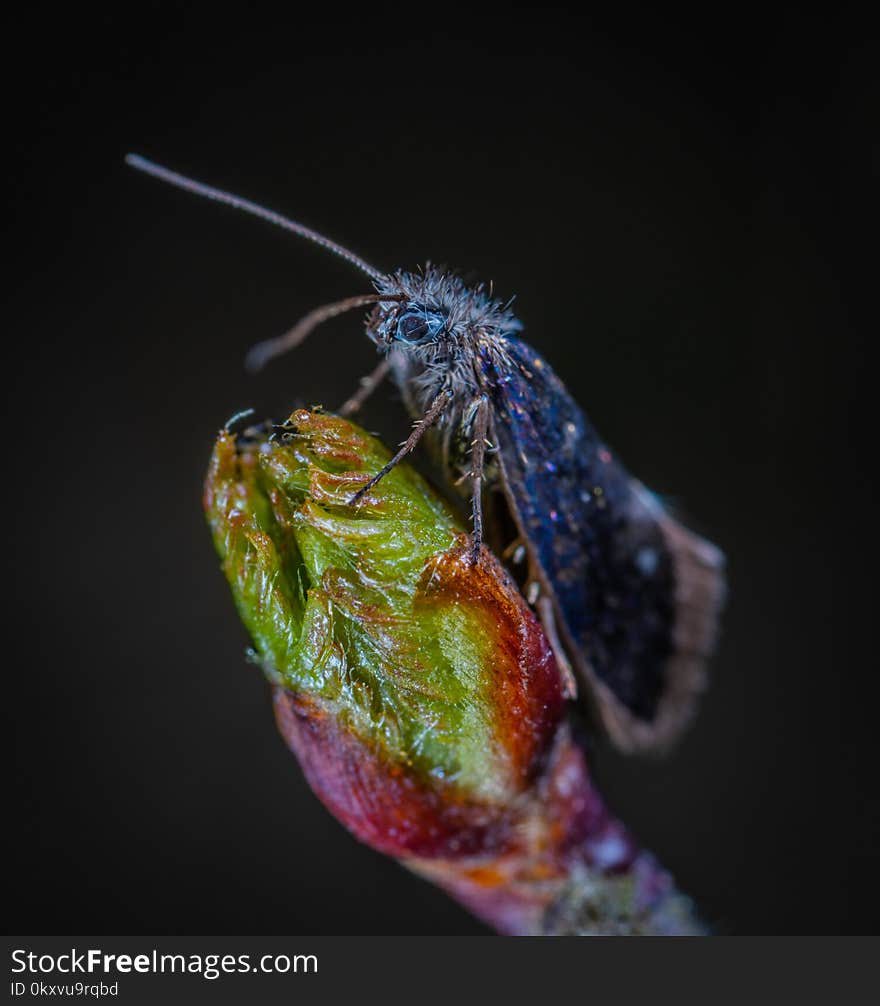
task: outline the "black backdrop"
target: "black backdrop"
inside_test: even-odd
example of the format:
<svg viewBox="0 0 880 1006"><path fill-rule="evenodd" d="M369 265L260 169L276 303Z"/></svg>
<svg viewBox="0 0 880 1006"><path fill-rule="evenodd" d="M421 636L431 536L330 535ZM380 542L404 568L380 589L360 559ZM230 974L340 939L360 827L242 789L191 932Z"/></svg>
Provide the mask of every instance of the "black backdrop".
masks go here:
<svg viewBox="0 0 880 1006"><path fill-rule="evenodd" d="M200 515L200 483L216 427L244 405L278 417L300 402L338 405L375 360L355 315L328 325L303 349L256 379L242 372L243 351L318 304L366 289L359 273L304 243L123 169L129 148L298 216L386 268L439 260L515 294L528 339L549 359L633 472L677 503L729 555L731 596L711 689L693 731L667 762L628 761L600 749L593 765L609 802L671 869L721 933L847 933L876 929L878 800L873 778L870 476L877 453L857 444L875 386L851 313L848 286L872 280L871 261L844 269L841 254L857 237L876 110L868 93L873 55L859 31L790 15L743 26L677 24L635 13L618 26L552 12L481 20L431 9L432 24L385 14L234 27L221 41L170 11L116 19L15 25L6 37L27 64L7 89L13 268L7 304L7 456L4 492L13 559L7 579L6 673L13 767L6 831L14 844L8 922L21 931L469 934L483 929L436 891L354 841L316 803L273 727L266 684L242 661L245 642ZM395 443L409 422L390 390L375 397L364 418Z"/></svg>

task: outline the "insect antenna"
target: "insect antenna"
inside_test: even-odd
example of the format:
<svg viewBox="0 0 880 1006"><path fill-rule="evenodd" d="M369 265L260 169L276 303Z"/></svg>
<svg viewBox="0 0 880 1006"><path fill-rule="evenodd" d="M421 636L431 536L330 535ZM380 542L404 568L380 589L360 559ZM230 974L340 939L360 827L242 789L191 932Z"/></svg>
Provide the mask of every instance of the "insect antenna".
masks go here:
<svg viewBox="0 0 880 1006"><path fill-rule="evenodd" d="M274 211L261 206L247 199L197 181L148 160L136 154L127 154L124 161L127 165L178 188L210 200L221 203L259 218L306 239L347 261L376 281L383 281L387 276L350 250L315 231Z"/></svg>

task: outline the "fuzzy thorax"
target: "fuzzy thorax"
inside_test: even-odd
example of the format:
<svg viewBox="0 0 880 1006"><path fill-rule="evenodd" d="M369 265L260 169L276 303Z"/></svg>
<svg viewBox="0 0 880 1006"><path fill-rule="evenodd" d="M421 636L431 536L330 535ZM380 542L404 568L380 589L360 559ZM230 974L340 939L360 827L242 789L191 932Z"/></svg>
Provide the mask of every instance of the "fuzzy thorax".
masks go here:
<svg viewBox="0 0 880 1006"><path fill-rule="evenodd" d="M429 265L418 273L398 271L375 283L382 298L367 320L367 335L386 353L409 414L420 420L440 394L447 393L451 402L437 425L443 455L461 462L473 417L474 403L481 395L489 394L498 378L515 366L509 354L507 340L523 328L510 309L510 304L493 298L482 284L469 288L461 278Z"/></svg>

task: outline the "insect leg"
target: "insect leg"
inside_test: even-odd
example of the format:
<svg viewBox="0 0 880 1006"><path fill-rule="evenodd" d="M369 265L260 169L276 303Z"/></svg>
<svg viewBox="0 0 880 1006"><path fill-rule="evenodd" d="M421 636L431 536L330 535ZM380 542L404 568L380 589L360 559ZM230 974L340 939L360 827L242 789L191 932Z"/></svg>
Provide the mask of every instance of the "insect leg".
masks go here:
<svg viewBox="0 0 880 1006"><path fill-rule="evenodd" d="M385 357L370 374L362 378L360 388L337 410L340 416L347 417L358 411L364 403L385 377L390 369L389 359Z"/></svg>
<svg viewBox="0 0 880 1006"><path fill-rule="evenodd" d="M472 543L472 563L476 563L479 557L483 534L482 507L482 486L487 435L489 422L489 401L487 395L482 395L477 401L476 412L473 426L474 438L471 445L472 451L472 460L471 469L473 530Z"/></svg>
<svg viewBox="0 0 880 1006"><path fill-rule="evenodd" d="M391 460L354 495L350 501L350 505L354 505L390 471L414 449L423 435L443 413L451 402L453 396L451 391L444 389L438 394L425 414L417 423L407 439Z"/></svg>
<svg viewBox="0 0 880 1006"><path fill-rule="evenodd" d="M575 699L578 694L577 683L572 668L559 639L556 629L555 617L550 598L545 595L538 600L537 607L539 616L557 663L562 679L564 697L570 699Z"/></svg>
<svg viewBox="0 0 880 1006"><path fill-rule="evenodd" d="M245 361L247 369L253 372L261 370L270 360L299 346L314 329L322 323L350 310L376 303L383 298L375 293L346 298L334 303L316 308L307 314L295 325L283 335L262 341L253 346L246 355Z"/></svg>
<svg viewBox="0 0 880 1006"><path fill-rule="evenodd" d="M223 428L228 433L232 432L234 427L243 420L252 416L256 413L253 408L246 408L236 413L228 419Z"/></svg>

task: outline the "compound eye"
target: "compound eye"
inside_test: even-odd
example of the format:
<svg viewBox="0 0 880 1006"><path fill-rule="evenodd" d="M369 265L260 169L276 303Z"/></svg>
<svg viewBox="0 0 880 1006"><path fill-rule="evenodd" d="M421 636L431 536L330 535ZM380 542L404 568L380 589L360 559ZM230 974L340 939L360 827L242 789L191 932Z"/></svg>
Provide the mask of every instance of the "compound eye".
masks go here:
<svg viewBox="0 0 880 1006"><path fill-rule="evenodd" d="M444 319L440 316L422 311L411 311L402 315L398 321L396 334L396 338L400 341L412 344L424 343L436 338L442 330L444 325Z"/></svg>

